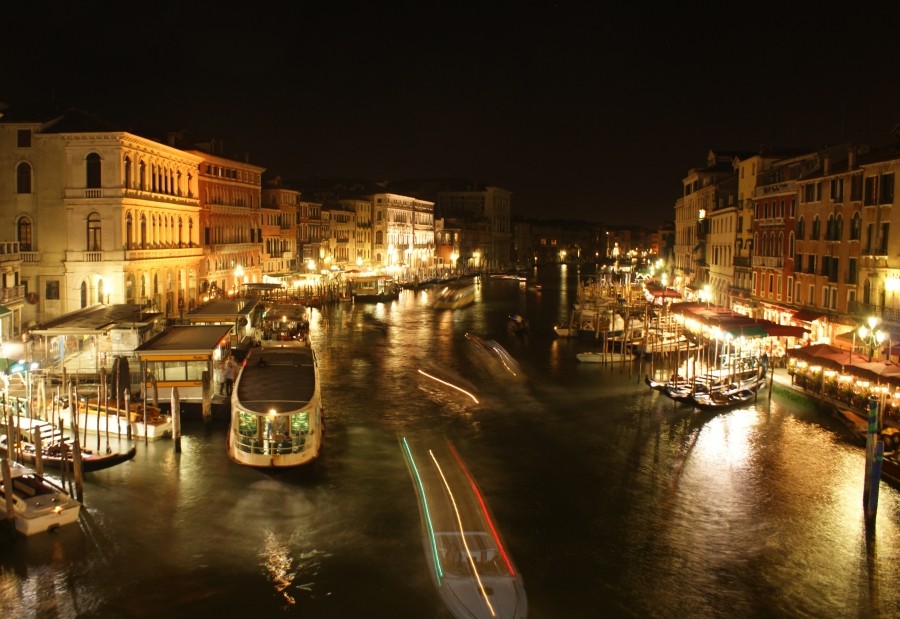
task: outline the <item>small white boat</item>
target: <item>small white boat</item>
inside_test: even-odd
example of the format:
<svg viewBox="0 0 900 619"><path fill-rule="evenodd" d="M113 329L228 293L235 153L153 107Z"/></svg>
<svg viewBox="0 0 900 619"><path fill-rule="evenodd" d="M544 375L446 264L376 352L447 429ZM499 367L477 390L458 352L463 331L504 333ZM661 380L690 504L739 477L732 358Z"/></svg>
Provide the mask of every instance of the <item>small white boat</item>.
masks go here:
<svg viewBox="0 0 900 619"><path fill-rule="evenodd" d="M556 325L552 328L557 337L562 338L576 337L576 329L571 328L567 326Z"/></svg>
<svg viewBox="0 0 900 619"><path fill-rule="evenodd" d="M15 528L23 535L30 536L76 522L80 516L81 503L67 494L63 488L29 468L17 462L9 462L15 520ZM0 478L0 509L6 510L6 488L1 475Z"/></svg>
<svg viewBox="0 0 900 619"><path fill-rule="evenodd" d="M82 407L78 414L77 431L95 435L99 432L102 436L108 434L124 437L129 435L129 425L132 438L153 441L173 436L174 423L170 415L162 413L161 409L148 404L145 417L144 405L139 402L130 404L130 414L123 410L117 410L113 401L105 409L102 405L98 412L96 400L87 403L87 410ZM72 425L72 414L69 406L60 409L60 415L65 428L73 432L77 429Z"/></svg>
<svg viewBox="0 0 900 619"><path fill-rule="evenodd" d="M664 353L691 351L696 351L699 346L683 335L676 335L673 333L660 334L651 332L647 336L637 347L642 355L650 355Z"/></svg>
<svg viewBox="0 0 900 619"><path fill-rule="evenodd" d="M636 358L633 354L614 351L601 352L585 352L577 353L576 356L579 361L589 363L604 363L615 362L632 361Z"/></svg>

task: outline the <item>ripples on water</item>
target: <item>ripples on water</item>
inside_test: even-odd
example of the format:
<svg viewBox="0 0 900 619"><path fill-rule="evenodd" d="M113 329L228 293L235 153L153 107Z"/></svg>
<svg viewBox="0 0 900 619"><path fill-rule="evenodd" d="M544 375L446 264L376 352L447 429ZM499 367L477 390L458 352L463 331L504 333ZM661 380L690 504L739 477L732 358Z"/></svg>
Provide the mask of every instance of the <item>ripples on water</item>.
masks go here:
<svg viewBox="0 0 900 619"><path fill-rule="evenodd" d="M313 315L314 342L322 367L326 425L323 459L310 474L291 471L271 475L232 464L225 455L225 423L185 422L182 454L175 455L170 440L140 447L134 462L89 475L83 523L0 550L0 617L156 617L239 616L449 618L431 583L422 549L417 502L397 437L401 435L450 437L478 482L525 583L531 619L615 617L900 617L896 567L900 564L900 492L882 483L875 535L866 537L862 505L863 451L803 398L763 392L756 404L720 414L699 413L644 386L642 368L579 363L573 355L591 345L553 338L551 325L566 321L574 281L544 280L542 295L529 294L515 282L482 282L476 305L461 311L433 312L424 293L406 293L389 305L346 305ZM507 378L483 365L465 333L496 340L516 361L526 379ZM524 339L505 332L506 316L520 312L529 316L533 333ZM478 402L418 374L419 366L477 393Z"/></svg>

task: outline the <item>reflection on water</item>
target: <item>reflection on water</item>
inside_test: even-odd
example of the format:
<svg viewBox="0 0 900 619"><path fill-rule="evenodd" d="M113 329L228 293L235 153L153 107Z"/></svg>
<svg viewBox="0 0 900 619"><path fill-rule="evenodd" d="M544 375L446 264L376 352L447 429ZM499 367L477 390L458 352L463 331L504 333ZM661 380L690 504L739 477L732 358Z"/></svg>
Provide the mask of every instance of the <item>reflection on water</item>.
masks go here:
<svg viewBox="0 0 900 619"><path fill-rule="evenodd" d="M747 406L718 414L698 412L648 388L638 366L586 367L574 357L592 343L555 339L551 327L569 314L562 288L575 292L574 270L566 280L541 272L541 295L500 279L480 282L477 303L453 312L430 310L425 293L406 292L390 304L345 304L310 314L312 337L321 364L326 423L322 458L310 472L272 475L230 463L225 452L226 421L185 420L180 455L169 440L139 446L134 461L87 475L82 523L0 549L0 617L39 616L66 618L239 616L451 618L434 586L422 546L419 507L396 436L428 441L433 435L450 438L482 492L527 588L530 619L582 619L598 615L665 617L900 617L896 569L900 562L900 492L882 484L875 530L867 536L862 505L863 450L848 440L843 428L801 398L778 391ZM465 333L497 341L518 364L524 380L502 380L482 367ZM532 329L526 338L511 336L504 328L508 315L526 314ZM418 375L419 366L470 390L478 400Z"/></svg>

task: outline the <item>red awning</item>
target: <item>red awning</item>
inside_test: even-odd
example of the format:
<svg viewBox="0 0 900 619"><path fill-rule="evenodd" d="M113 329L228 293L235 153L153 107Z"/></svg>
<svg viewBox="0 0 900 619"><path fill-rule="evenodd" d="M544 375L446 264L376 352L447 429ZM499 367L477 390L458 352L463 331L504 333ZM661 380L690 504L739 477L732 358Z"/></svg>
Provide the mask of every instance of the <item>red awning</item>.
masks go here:
<svg viewBox="0 0 900 619"><path fill-rule="evenodd" d="M803 308L798 311L792 316L792 320L807 322L812 322L824 316L826 312L812 308Z"/></svg>
<svg viewBox="0 0 900 619"><path fill-rule="evenodd" d="M766 324L764 328L770 337L796 337L801 338L810 331L803 327L792 325L780 325L772 323L773 324Z"/></svg>

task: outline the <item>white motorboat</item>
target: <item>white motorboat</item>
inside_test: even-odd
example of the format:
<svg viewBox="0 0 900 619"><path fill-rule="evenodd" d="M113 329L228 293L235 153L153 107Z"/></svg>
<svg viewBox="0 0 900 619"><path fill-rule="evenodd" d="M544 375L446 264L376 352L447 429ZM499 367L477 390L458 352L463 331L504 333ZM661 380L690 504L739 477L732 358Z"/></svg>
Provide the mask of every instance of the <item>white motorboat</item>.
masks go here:
<svg viewBox="0 0 900 619"><path fill-rule="evenodd" d="M587 363L606 363L615 362L632 361L636 358L633 354L614 351L601 351L597 352L581 352L576 354L576 357L579 361Z"/></svg>
<svg viewBox="0 0 900 619"><path fill-rule="evenodd" d="M557 337L563 338L576 337L576 329L571 327L560 325L556 325L552 328Z"/></svg>
<svg viewBox="0 0 900 619"><path fill-rule="evenodd" d="M648 355L673 352L696 351L699 346L684 335L667 332L660 332L650 331L637 348L642 355Z"/></svg>
<svg viewBox="0 0 900 619"><path fill-rule="evenodd" d="M114 401L108 402L106 406L97 406L97 400L80 404L77 421L77 426L73 426L71 408L67 405L60 410L60 416L66 429L95 435L99 432L102 436L108 434L124 437L130 434L133 438L154 441L173 436L174 423L170 415L166 414L158 407L138 402L130 404L129 410L117 409Z"/></svg>
<svg viewBox="0 0 900 619"><path fill-rule="evenodd" d="M437 440L432 445L402 437L400 442L419 501L423 545L434 584L453 616L462 619L524 619L527 615L527 600L523 580L501 539L497 525L489 512L486 501L458 452L449 441Z"/></svg>
<svg viewBox="0 0 900 619"><path fill-rule="evenodd" d="M30 536L76 522L80 516L81 503L67 494L63 488L29 468L17 462L9 461L15 523L16 530L26 536ZM6 509L6 488L1 475L0 478L0 509Z"/></svg>

